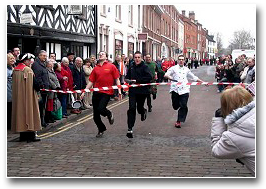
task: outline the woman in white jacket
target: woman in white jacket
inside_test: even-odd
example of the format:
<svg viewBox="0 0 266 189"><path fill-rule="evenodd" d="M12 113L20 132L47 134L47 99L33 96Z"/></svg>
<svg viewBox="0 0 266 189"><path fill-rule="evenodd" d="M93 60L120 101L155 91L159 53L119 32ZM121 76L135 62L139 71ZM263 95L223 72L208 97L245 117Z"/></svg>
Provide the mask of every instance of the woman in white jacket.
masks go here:
<svg viewBox="0 0 266 189"><path fill-rule="evenodd" d="M212 120L211 141L212 139L212 155L217 158L226 159L235 159L246 166L248 170L250 170L253 176L255 176L255 101L253 101L253 97L251 95L247 90L240 86L236 86L226 90L222 93L221 98L221 108L215 112L215 116Z"/></svg>

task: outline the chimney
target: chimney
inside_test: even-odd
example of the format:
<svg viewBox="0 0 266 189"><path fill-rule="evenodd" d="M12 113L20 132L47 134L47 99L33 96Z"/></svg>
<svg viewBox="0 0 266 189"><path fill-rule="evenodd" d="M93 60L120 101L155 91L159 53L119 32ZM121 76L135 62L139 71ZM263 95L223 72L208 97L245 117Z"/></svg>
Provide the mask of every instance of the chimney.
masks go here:
<svg viewBox="0 0 266 189"><path fill-rule="evenodd" d="M194 11L189 11L189 18L193 20L195 20L195 15Z"/></svg>
<svg viewBox="0 0 266 189"><path fill-rule="evenodd" d="M185 10L182 10L182 15L185 16Z"/></svg>

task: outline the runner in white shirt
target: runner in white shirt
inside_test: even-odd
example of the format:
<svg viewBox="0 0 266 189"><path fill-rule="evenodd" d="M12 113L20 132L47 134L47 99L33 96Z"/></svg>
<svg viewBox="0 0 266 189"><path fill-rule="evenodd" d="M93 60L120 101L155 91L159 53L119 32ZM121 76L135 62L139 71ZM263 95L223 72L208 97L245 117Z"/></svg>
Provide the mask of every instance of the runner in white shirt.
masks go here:
<svg viewBox="0 0 266 189"><path fill-rule="evenodd" d="M185 122L188 111L187 103L189 98L190 86L185 84L188 83L188 77L189 77L193 80L199 82L204 82L201 80L190 71L190 69L184 66L185 61L183 55L179 55L178 60L179 64L174 66L167 70L167 71L164 77L169 79L173 81L172 82L170 89L170 93L173 95L171 97L172 101L172 105L174 110L178 110L177 122L175 123L175 127L177 128L181 128L181 122ZM177 81L183 83L180 85L176 85Z"/></svg>

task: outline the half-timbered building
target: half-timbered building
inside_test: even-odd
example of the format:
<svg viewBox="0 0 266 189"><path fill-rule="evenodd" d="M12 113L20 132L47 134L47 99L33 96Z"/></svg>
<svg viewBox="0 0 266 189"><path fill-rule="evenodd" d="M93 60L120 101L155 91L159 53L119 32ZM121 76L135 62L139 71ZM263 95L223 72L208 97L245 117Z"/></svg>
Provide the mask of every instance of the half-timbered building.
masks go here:
<svg viewBox="0 0 266 189"><path fill-rule="evenodd" d="M55 52L58 60L59 60L69 52L75 53L75 56L79 56L86 59L91 54L96 54L97 44L97 7L94 5L7 5L7 49L10 50L15 47L19 47L22 53L30 52L36 55L41 50L46 50L48 53Z"/></svg>

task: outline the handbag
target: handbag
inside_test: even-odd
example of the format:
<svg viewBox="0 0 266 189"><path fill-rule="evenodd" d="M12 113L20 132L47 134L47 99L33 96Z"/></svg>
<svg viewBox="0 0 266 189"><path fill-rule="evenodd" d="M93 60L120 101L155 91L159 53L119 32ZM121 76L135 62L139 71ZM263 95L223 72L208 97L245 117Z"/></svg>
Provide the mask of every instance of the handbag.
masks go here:
<svg viewBox="0 0 266 189"><path fill-rule="evenodd" d="M59 120L63 119L62 118L62 108L61 106L58 110L54 111L51 112L51 113L54 118L54 119Z"/></svg>
<svg viewBox="0 0 266 189"><path fill-rule="evenodd" d="M55 98L53 102L53 111L57 111L61 106L61 103L59 99L57 98Z"/></svg>

